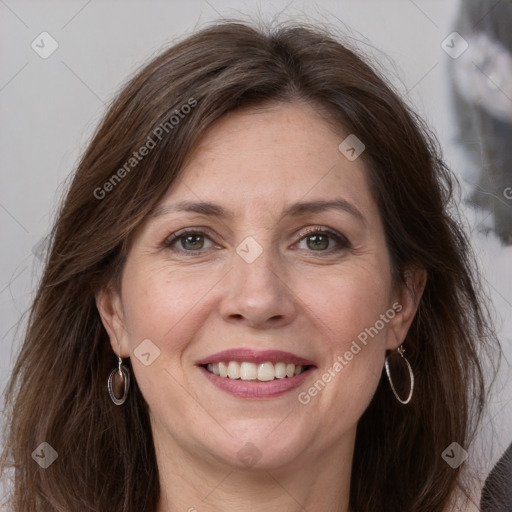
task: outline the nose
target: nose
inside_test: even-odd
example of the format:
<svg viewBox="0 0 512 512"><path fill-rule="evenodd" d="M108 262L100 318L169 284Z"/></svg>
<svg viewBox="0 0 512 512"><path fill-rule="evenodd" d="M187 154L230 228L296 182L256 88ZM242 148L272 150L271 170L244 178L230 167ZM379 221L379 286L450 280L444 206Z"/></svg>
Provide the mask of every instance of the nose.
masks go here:
<svg viewBox="0 0 512 512"><path fill-rule="evenodd" d="M224 292L221 307L221 314L225 321L234 322L258 329L281 327L291 322L297 313L297 299L291 288L291 284L282 261L268 245L264 246L263 241L257 240L263 250L254 261L244 259L239 253L234 252L231 269L224 280Z"/></svg>

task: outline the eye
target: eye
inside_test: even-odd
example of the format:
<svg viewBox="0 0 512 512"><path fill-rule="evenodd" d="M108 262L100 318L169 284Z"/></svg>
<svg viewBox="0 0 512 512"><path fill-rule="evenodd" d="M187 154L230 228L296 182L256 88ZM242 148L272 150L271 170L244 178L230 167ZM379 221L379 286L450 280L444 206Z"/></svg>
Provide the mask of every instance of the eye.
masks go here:
<svg viewBox="0 0 512 512"><path fill-rule="evenodd" d="M339 233L328 228L315 227L302 234L299 244L305 241L307 249L317 252L326 252L330 254L342 251L351 247L349 240ZM196 253L201 253L213 247L213 242L208 234L198 229L184 229L168 236L162 244L163 247L170 250L191 254ZM205 241L209 241L211 245L205 247Z"/></svg>
<svg viewBox="0 0 512 512"><path fill-rule="evenodd" d="M205 233L201 231L189 229L185 229L170 235L163 243L164 248L180 250L184 252L202 252L200 251L210 248L208 247L204 247L205 243L205 239L211 241L210 237ZM181 247L175 247L178 242Z"/></svg>
<svg viewBox="0 0 512 512"><path fill-rule="evenodd" d="M301 238L300 243L305 241L306 245L306 249L310 249L316 252L327 252L331 253L340 251L351 247L351 245L347 238L337 232L327 228L316 227L307 231ZM338 246L333 248L330 243L332 239Z"/></svg>

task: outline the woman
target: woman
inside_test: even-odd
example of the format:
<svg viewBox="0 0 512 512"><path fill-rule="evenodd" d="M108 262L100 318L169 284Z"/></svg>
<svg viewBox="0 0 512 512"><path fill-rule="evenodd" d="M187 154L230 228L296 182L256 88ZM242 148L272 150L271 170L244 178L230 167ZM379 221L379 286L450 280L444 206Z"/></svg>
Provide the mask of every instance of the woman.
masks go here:
<svg viewBox="0 0 512 512"><path fill-rule="evenodd" d="M478 354L496 339L479 296L477 277L466 236L448 210L453 182L425 125L359 55L320 29L294 25L266 31L235 22L223 22L202 30L162 53L134 77L114 102L80 162L56 222L44 275L33 305L27 333L7 391L10 420L4 463L16 465L12 503L15 511L208 511L317 510L342 512L453 510L453 502L469 493L461 474L485 399L483 379Z"/></svg>

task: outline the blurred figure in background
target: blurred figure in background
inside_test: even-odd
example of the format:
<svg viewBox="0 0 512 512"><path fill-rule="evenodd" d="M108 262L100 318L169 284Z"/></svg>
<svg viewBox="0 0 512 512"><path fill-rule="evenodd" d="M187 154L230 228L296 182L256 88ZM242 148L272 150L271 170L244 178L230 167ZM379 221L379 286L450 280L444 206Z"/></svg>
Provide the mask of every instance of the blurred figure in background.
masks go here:
<svg viewBox="0 0 512 512"><path fill-rule="evenodd" d="M464 179L472 185L468 200L469 205L486 210L494 222L494 231L504 245L512 245L512 0L461 0L455 29L464 39L468 45L466 50L449 65L452 83L451 89L456 122L456 136L458 145L462 147L470 169L464 168ZM512 512L512 444L491 471L483 489L480 506L482 512Z"/></svg>
<svg viewBox="0 0 512 512"><path fill-rule="evenodd" d="M473 163L472 176L465 174L465 179L473 185L468 201L472 205L488 211L494 219L494 229L503 244L512 245L512 33L512 2L508 0L462 0L455 29L468 44L467 49L449 65L453 85L452 90L456 121L457 142L462 145L468 161Z"/></svg>

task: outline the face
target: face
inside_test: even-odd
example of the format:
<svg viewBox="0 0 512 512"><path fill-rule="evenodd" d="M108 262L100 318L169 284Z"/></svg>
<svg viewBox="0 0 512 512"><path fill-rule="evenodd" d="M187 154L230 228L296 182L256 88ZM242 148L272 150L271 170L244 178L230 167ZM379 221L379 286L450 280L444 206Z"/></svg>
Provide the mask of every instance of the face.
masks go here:
<svg viewBox="0 0 512 512"><path fill-rule="evenodd" d="M116 354L131 358L135 378L149 406L155 444L185 457L198 458L206 464L245 467L249 464L272 469L307 463L352 445L358 420L370 402L381 376L386 349L395 349L403 340L416 308L410 294L393 286L382 221L367 182L367 173L361 157L351 161L337 148L349 133L337 132L308 105L293 103L230 113L213 125L153 215L136 231L123 273L120 292L103 291L96 301ZM227 365L228 377L214 374L225 371L219 361ZM201 208L191 203L212 203Z"/></svg>

